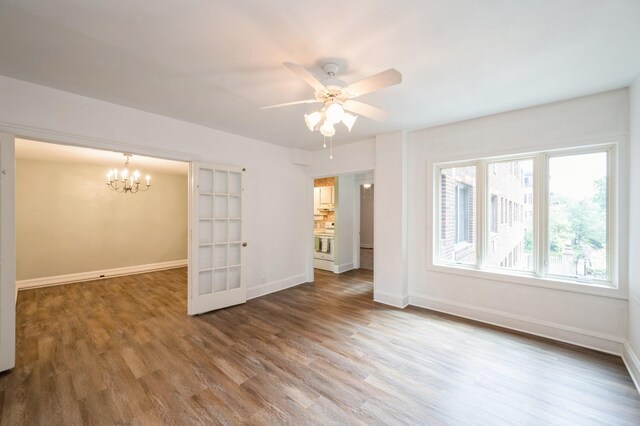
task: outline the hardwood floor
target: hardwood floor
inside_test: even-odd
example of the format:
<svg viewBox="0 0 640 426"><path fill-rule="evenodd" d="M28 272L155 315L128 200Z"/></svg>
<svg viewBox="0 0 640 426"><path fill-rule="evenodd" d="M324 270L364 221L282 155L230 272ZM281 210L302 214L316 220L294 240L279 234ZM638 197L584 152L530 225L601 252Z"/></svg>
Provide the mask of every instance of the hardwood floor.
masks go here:
<svg viewBox="0 0 640 426"><path fill-rule="evenodd" d="M317 270L315 285L303 285L250 301L243 305L196 317L186 316L186 269L166 271L20 292L18 300L17 365L13 371L0 375L0 425L53 424L303 424L638 424L640 417L640 397L619 357L527 336L415 308L399 310L372 303L371 271L353 271L339 276Z"/></svg>

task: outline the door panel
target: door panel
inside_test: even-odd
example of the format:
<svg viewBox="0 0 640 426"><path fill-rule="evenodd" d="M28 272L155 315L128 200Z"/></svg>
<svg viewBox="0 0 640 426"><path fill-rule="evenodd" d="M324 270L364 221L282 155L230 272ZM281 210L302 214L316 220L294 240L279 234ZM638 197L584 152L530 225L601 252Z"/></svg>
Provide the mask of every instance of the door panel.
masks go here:
<svg viewBox="0 0 640 426"><path fill-rule="evenodd" d="M194 315L246 302L246 289L244 268L243 217L244 193L242 168L218 166L192 162L192 198L194 205L190 206L193 213L191 223L191 246L192 254L189 267L191 279L190 283L189 314Z"/></svg>

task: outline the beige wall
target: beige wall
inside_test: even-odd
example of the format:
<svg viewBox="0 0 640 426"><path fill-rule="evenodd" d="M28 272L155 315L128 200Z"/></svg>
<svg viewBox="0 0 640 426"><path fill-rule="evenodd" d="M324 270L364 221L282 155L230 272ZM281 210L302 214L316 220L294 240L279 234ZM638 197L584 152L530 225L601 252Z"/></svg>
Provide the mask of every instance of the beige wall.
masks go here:
<svg viewBox="0 0 640 426"><path fill-rule="evenodd" d="M150 191L133 194L122 194L108 189L105 183L107 168L103 166L26 160L17 159L16 167L17 280L21 280L186 259L187 255L188 209L187 176L151 172L152 184Z"/></svg>

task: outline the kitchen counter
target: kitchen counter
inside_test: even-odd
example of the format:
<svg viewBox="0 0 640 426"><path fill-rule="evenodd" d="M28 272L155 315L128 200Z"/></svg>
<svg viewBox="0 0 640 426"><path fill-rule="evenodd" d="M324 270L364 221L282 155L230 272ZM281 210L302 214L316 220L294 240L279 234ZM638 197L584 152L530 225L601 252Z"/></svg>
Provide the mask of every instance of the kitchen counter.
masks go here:
<svg viewBox="0 0 640 426"><path fill-rule="evenodd" d="M314 236L324 237L328 237L333 238L335 236L334 233L318 232L314 232Z"/></svg>

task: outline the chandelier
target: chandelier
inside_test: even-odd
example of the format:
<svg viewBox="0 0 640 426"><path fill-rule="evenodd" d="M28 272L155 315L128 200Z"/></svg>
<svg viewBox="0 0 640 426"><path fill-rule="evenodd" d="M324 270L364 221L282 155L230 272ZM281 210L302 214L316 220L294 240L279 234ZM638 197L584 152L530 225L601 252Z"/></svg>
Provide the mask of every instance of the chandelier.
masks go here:
<svg viewBox="0 0 640 426"><path fill-rule="evenodd" d="M150 176L146 174L146 186L141 187L140 172L136 170L131 174L129 166L132 154L125 153L126 160L123 168L120 172L116 169L110 170L107 175L107 184L108 188L121 193L126 193L128 192L135 193L139 191L147 191L150 187Z"/></svg>

